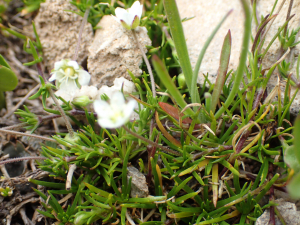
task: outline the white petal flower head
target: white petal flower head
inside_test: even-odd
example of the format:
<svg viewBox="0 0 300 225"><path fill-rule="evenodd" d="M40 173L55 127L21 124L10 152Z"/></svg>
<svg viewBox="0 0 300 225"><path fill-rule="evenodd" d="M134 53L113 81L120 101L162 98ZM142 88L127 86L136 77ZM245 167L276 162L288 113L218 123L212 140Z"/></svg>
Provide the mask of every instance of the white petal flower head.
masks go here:
<svg viewBox="0 0 300 225"><path fill-rule="evenodd" d="M136 105L136 101L135 100L131 100L126 103L123 94L120 92L115 92L110 100L110 103L107 102L102 100L98 100L94 101L94 109L97 114L98 118L98 122L101 127L105 128L114 129L120 127L126 123L129 119L134 110L134 109Z"/></svg>
<svg viewBox="0 0 300 225"><path fill-rule="evenodd" d="M127 30L134 29L139 26L142 13L143 5L141 5L139 1L136 1L132 6L132 7L126 10L122 8L118 7L115 10L115 17L118 22L122 24L122 26L126 28Z"/></svg>
<svg viewBox="0 0 300 225"><path fill-rule="evenodd" d="M91 75L86 71L80 67L76 61L68 60L64 59L55 63L54 69L52 71L52 75L49 80L50 82L56 80L56 85L58 89L66 92L74 94L81 86L88 85Z"/></svg>

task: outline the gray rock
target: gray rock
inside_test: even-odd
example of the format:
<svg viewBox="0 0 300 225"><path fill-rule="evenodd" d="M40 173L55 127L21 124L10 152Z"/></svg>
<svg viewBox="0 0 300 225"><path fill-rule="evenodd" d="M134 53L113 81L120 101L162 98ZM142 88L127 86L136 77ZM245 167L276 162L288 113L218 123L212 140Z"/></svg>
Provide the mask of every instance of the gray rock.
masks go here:
<svg viewBox="0 0 300 225"><path fill-rule="evenodd" d="M88 70L92 76L91 80L93 85L105 85L112 86L115 78L124 77L129 80L131 79L127 71L128 69L136 76L140 76L143 71L139 68L142 63L142 55L135 42L132 32L125 29L111 16L108 15L103 17L97 26L102 27L96 31L95 37L93 42L89 49L88 66ZM139 41L144 48L145 53L147 50L145 45L151 45L151 41L147 35L147 31L144 27L139 27L136 29Z"/></svg>
<svg viewBox="0 0 300 225"><path fill-rule="evenodd" d="M127 167L128 172L127 174L127 178L128 182L131 176L132 177L131 184L131 197L134 198L138 197L139 198L147 197L149 193L148 187L145 176L141 173L140 174L139 170L134 167L130 166L131 167Z"/></svg>
<svg viewBox="0 0 300 225"><path fill-rule="evenodd" d="M300 211L296 211L296 205L293 203L284 201L283 199L274 200L276 201L274 202L280 205L276 206L277 209L283 218L287 225L299 225L300 223ZM257 220L255 224L258 225L265 225L269 224L270 216L270 212L268 208ZM276 214L275 217L275 224L278 225L282 225L282 224Z"/></svg>
<svg viewBox="0 0 300 225"><path fill-rule="evenodd" d="M82 17L72 12L68 12L65 10L77 11L77 8L68 1L62 0L46 0L46 2L41 4L38 15L34 19L38 35L39 35L43 48L44 56L44 62L46 66L49 71L54 68L54 63L63 59L72 59L74 55L75 50L77 43L80 26L82 21ZM82 37L80 50L78 54L77 62L80 64L87 58L88 48L93 39L93 32L91 24L87 23L84 28Z"/></svg>
<svg viewBox="0 0 300 225"><path fill-rule="evenodd" d="M240 0L217 0L213 1L199 0L177 0L177 4L181 18L196 17L183 23L184 30L192 66L195 66L198 56L205 42L221 19L230 9L234 9L232 13L227 19L214 38L207 50L200 69L198 80L199 83L203 84L204 78L203 74L209 73L209 81L215 82L219 65L220 54L224 38L229 29L231 30L232 40L232 45L229 69L236 69L238 65L243 35L244 25L244 16ZM266 37L263 50L266 48L272 38L278 30L278 27L285 22L289 1L286 1L281 11L274 22ZM277 38L263 61L263 68L268 68L279 58L279 42ZM259 20L261 16L265 16L270 13L274 2L273 0L265 0L263 1L257 1L257 17ZM289 28L292 29L299 26L300 16L299 12L300 6L299 2L294 2L291 14L297 14L289 24ZM297 45L287 58L287 60L292 60L292 71L295 75L296 63L300 50L300 45ZM300 94L298 93L295 100L292 105L291 112L295 114L300 110ZM269 93L277 83L277 74L273 73L268 86ZM285 82L280 81L282 90L285 88ZM274 12L277 12L278 6L282 3L279 0ZM253 26L253 34L255 35L257 27ZM295 88L292 88L291 95L295 92Z"/></svg>
<svg viewBox="0 0 300 225"><path fill-rule="evenodd" d="M25 136L22 136L21 139L21 141L27 145L29 145L30 146L32 150L37 151L41 150L41 145L43 141L43 140L37 138ZM30 134L30 131L29 131L24 132Z"/></svg>

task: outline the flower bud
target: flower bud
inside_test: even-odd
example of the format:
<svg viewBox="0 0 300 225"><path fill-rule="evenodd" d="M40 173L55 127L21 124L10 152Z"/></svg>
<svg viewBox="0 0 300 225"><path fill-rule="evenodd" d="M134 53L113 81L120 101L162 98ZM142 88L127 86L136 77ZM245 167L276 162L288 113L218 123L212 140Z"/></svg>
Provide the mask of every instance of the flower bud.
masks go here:
<svg viewBox="0 0 300 225"><path fill-rule="evenodd" d="M0 188L0 194L5 197L9 197L8 196L10 197L13 193L13 191L10 187L6 187L5 189L1 187Z"/></svg>
<svg viewBox="0 0 300 225"><path fill-rule="evenodd" d="M186 82L185 77L183 73L181 73L180 75L179 73L178 79L178 83L179 87L184 88L186 87Z"/></svg>
<svg viewBox="0 0 300 225"><path fill-rule="evenodd" d="M65 139L67 142L72 143L76 143L80 141L80 138L78 134L74 133L73 137L71 137L69 133L65 136L64 140Z"/></svg>
<svg viewBox="0 0 300 225"><path fill-rule="evenodd" d="M72 102L72 104L74 104L76 106L80 107L84 107L93 102L94 101L91 101L89 97L85 95L81 96L79 96L74 98Z"/></svg>

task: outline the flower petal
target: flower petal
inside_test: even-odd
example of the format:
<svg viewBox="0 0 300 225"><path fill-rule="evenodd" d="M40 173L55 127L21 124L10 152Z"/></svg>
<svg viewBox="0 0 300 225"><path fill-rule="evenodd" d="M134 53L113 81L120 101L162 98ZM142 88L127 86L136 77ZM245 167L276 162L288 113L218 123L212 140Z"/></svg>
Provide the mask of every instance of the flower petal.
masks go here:
<svg viewBox="0 0 300 225"><path fill-rule="evenodd" d="M141 5L139 1L137 1L131 6L132 7L128 9L128 12L133 15L137 15L139 18L140 19L142 14L143 6L144 5Z"/></svg>
<svg viewBox="0 0 300 225"><path fill-rule="evenodd" d="M91 86L83 85L78 92L75 93L75 97L86 96L88 96L91 100L95 100L98 94L98 90L95 86Z"/></svg>
<svg viewBox="0 0 300 225"><path fill-rule="evenodd" d="M124 15L124 14L128 14L128 13L125 9L118 7L115 9L115 13L116 17L120 20L123 19Z"/></svg>
<svg viewBox="0 0 300 225"><path fill-rule="evenodd" d="M71 101L72 100L74 96L73 97L72 93L66 92L64 90L60 89L54 93L56 94L54 95L61 97L65 100L67 101Z"/></svg>
<svg viewBox="0 0 300 225"><path fill-rule="evenodd" d="M111 108L109 104L105 101L101 100L95 100L93 104L95 112L96 112L98 116L98 120L100 118L108 118L111 114Z"/></svg>
<svg viewBox="0 0 300 225"><path fill-rule="evenodd" d="M133 99L129 101L126 105L123 110L124 118L126 118L126 121L129 120L129 119L135 108L137 104L136 100L133 100Z"/></svg>
<svg viewBox="0 0 300 225"><path fill-rule="evenodd" d="M83 86L84 85L88 85L90 81L91 75L86 71L82 69L78 70L78 72L76 71L78 74L78 80L79 84Z"/></svg>
<svg viewBox="0 0 300 225"><path fill-rule="evenodd" d="M120 23L120 19L115 16L111 15L118 23Z"/></svg>
<svg viewBox="0 0 300 225"><path fill-rule="evenodd" d="M114 121L104 118L98 118L98 120L97 121L100 126L104 128L113 129L117 128L123 125L124 124L122 120Z"/></svg>
<svg viewBox="0 0 300 225"><path fill-rule="evenodd" d="M75 61L70 60L70 61L67 62L67 66L73 67L75 71L76 70L80 69L80 68L77 62Z"/></svg>
<svg viewBox="0 0 300 225"><path fill-rule="evenodd" d="M119 77L121 78L116 78L114 81L114 85L111 87L114 87L116 90L121 91L122 86L123 84L123 93L126 94L130 94L134 92L136 92L135 84L131 81L128 80L123 77Z"/></svg>
<svg viewBox="0 0 300 225"><path fill-rule="evenodd" d="M122 107L125 103L125 100L123 94L120 92L115 92L112 96L110 100L111 107L114 108L118 108Z"/></svg>
<svg viewBox="0 0 300 225"><path fill-rule="evenodd" d="M59 70L61 68L66 66L67 65L67 61L65 60L60 60L62 61L55 62L54 69L55 70Z"/></svg>
<svg viewBox="0 0 300 225"><path fill-rule="evenodd" d="M127 25L131 27L132 24L135 16L136 15L132 14L126 12L126 15L125 13L121 19L120 18L121 24L123 20Z"/></svg>
<svg viewBox="0 0 300 225"><path fill-rule="evenodd" d="M71 94L74 95L79 89L75 81L76 80L70 79L64 79L66 80L62 80L64 81L60 83L59 89L66 92Z"/></svg>
<svg viewBox="0 0 300 225"><path fill-rule="evenodd" d="M49 82L51 82L57 79L56 76L56 74L58 73L54 72L49 79Z"/></svg>

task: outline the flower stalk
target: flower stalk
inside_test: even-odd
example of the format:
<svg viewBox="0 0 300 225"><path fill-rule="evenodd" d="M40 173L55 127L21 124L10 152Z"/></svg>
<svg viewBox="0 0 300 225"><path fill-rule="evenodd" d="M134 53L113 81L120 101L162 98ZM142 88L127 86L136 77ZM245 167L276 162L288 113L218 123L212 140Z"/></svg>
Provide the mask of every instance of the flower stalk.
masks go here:
<svg viewBox="0 0 300 225"><path fill-rule="evenodd" d="M65 112L60 105L57 99L54 94L52 89L49 86L48 90L50 94L50 95L55 103L57 108L64 120L69 134L72 139L74 136L74 131L70 122L68 118L65 113Z"/></svg>
<svg viewBox="0 0 300 225"><path fill-rule="evenodd" d="M156 93L154 77L152 71L149 61L139 41L135 30L132 30L132 33L134 37L136 44L137 42L138 47L140 50L142 54L142 56L146 64L150 77L152 92L153 99L154 98L156 97Z"/></svg>

